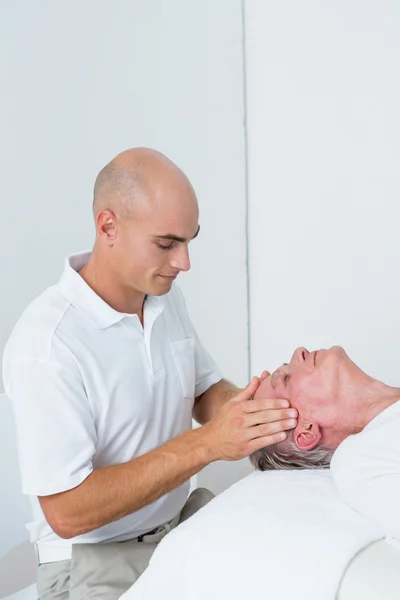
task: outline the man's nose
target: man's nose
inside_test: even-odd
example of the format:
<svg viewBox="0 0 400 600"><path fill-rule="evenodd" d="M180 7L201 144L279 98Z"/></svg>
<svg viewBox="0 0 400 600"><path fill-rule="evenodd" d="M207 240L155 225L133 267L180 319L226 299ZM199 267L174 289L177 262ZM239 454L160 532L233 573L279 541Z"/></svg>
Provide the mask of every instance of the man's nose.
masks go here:
<svg viewBox="0 0 400 600"><path fill-rule="evenodd" d="M304 362L309 352L305 347L298 347L293 354L292 359L293 360L300 363Z"/></svg>
<svg viewBox="0 0 400 600"><path fill-rule="evenodd" d="M190 261L188 247L183 244L177 251L174 255L171 261L171 266L175 269L182 271L188 271L190 268Z"/></svg>

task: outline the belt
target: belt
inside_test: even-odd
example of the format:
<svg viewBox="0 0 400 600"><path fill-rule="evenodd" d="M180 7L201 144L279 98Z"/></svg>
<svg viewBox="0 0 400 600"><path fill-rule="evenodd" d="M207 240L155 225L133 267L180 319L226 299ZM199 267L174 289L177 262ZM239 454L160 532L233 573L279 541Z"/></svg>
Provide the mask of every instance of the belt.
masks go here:
<svg viewBox="0 0 400 600"><path fill-rule="evenodd" d="M67 547L62 547L50 546L38 543L36 543L35 546L38 564L41 564L66 560L70 560L72 555L72 545ZM176 517L167 523L141 535L131 540L126 540L126 542L147 543L157 543L163 539L171 530L179 524L180 515L179 513ZM125 542L116 542L120 544Z"/></svg>

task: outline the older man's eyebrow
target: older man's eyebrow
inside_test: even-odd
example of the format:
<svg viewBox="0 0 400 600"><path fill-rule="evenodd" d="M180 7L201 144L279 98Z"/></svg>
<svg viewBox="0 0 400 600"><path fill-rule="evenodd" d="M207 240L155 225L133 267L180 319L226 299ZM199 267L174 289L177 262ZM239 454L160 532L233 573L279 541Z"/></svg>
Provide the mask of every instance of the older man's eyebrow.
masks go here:
<svg viewBox="0 0 400 600"><path fill-rule="evenodd" d="M161 239L179 241L177 242L184 243L189 240L185 238L180 237L173 234L168 234L164 235L155 235L154 237ZM195 239L198 235L200 230L200 224L195 234L191 239L191 240Z"/></svg>
<svg viewBox="0 0 400 600"><path fill-rule="evenodd" d="M276 389L276 380L278 376L279 378L280 373L278 368L274 373L272 373L270 381L273 389Z"/></svg>
<svg viewBox="0 0 400 600"><path fill-rule="evenodd" d="M276 389L276 380L280 378L284 378L289 377L290 379L290 374L282 374L281 367L276 370L276 371L272 373L270 380L271 385L273 389ZM288 363L284 363L283 362L282 367L288 365Z"/></svg>

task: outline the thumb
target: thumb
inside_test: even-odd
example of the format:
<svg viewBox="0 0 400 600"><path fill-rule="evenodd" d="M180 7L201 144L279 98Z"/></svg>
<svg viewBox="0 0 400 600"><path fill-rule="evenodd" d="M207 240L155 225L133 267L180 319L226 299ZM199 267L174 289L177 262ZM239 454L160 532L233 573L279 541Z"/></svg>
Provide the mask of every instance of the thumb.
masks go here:
<svg viewBox="0 0 400 600"><path fill-rule="evenodd" d="M264 382L263 381L270 376L270 372L269 372L265 370L264 370L261 375L260 378L260 382Z"/></svg>
<svg viewBox="0 0 400 600"><path fill-rule="evenodd" d="M235 399L238 401L251 400L258 388L260 384L260 379L257 377L253 377L250 383L237 395Z"/></svg>

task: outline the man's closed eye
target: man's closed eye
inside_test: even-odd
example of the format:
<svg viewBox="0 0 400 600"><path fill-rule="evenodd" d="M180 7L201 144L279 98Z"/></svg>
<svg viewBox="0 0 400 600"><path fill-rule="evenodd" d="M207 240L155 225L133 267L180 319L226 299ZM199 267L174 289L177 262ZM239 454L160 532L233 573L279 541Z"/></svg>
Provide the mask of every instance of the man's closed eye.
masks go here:
<svg viewBox="0 0 400 600"><path fill-rule="evenodd" d="M286 387L290 379L290 375L289 374L285 374L283 380L284 386Z"/></svg>

